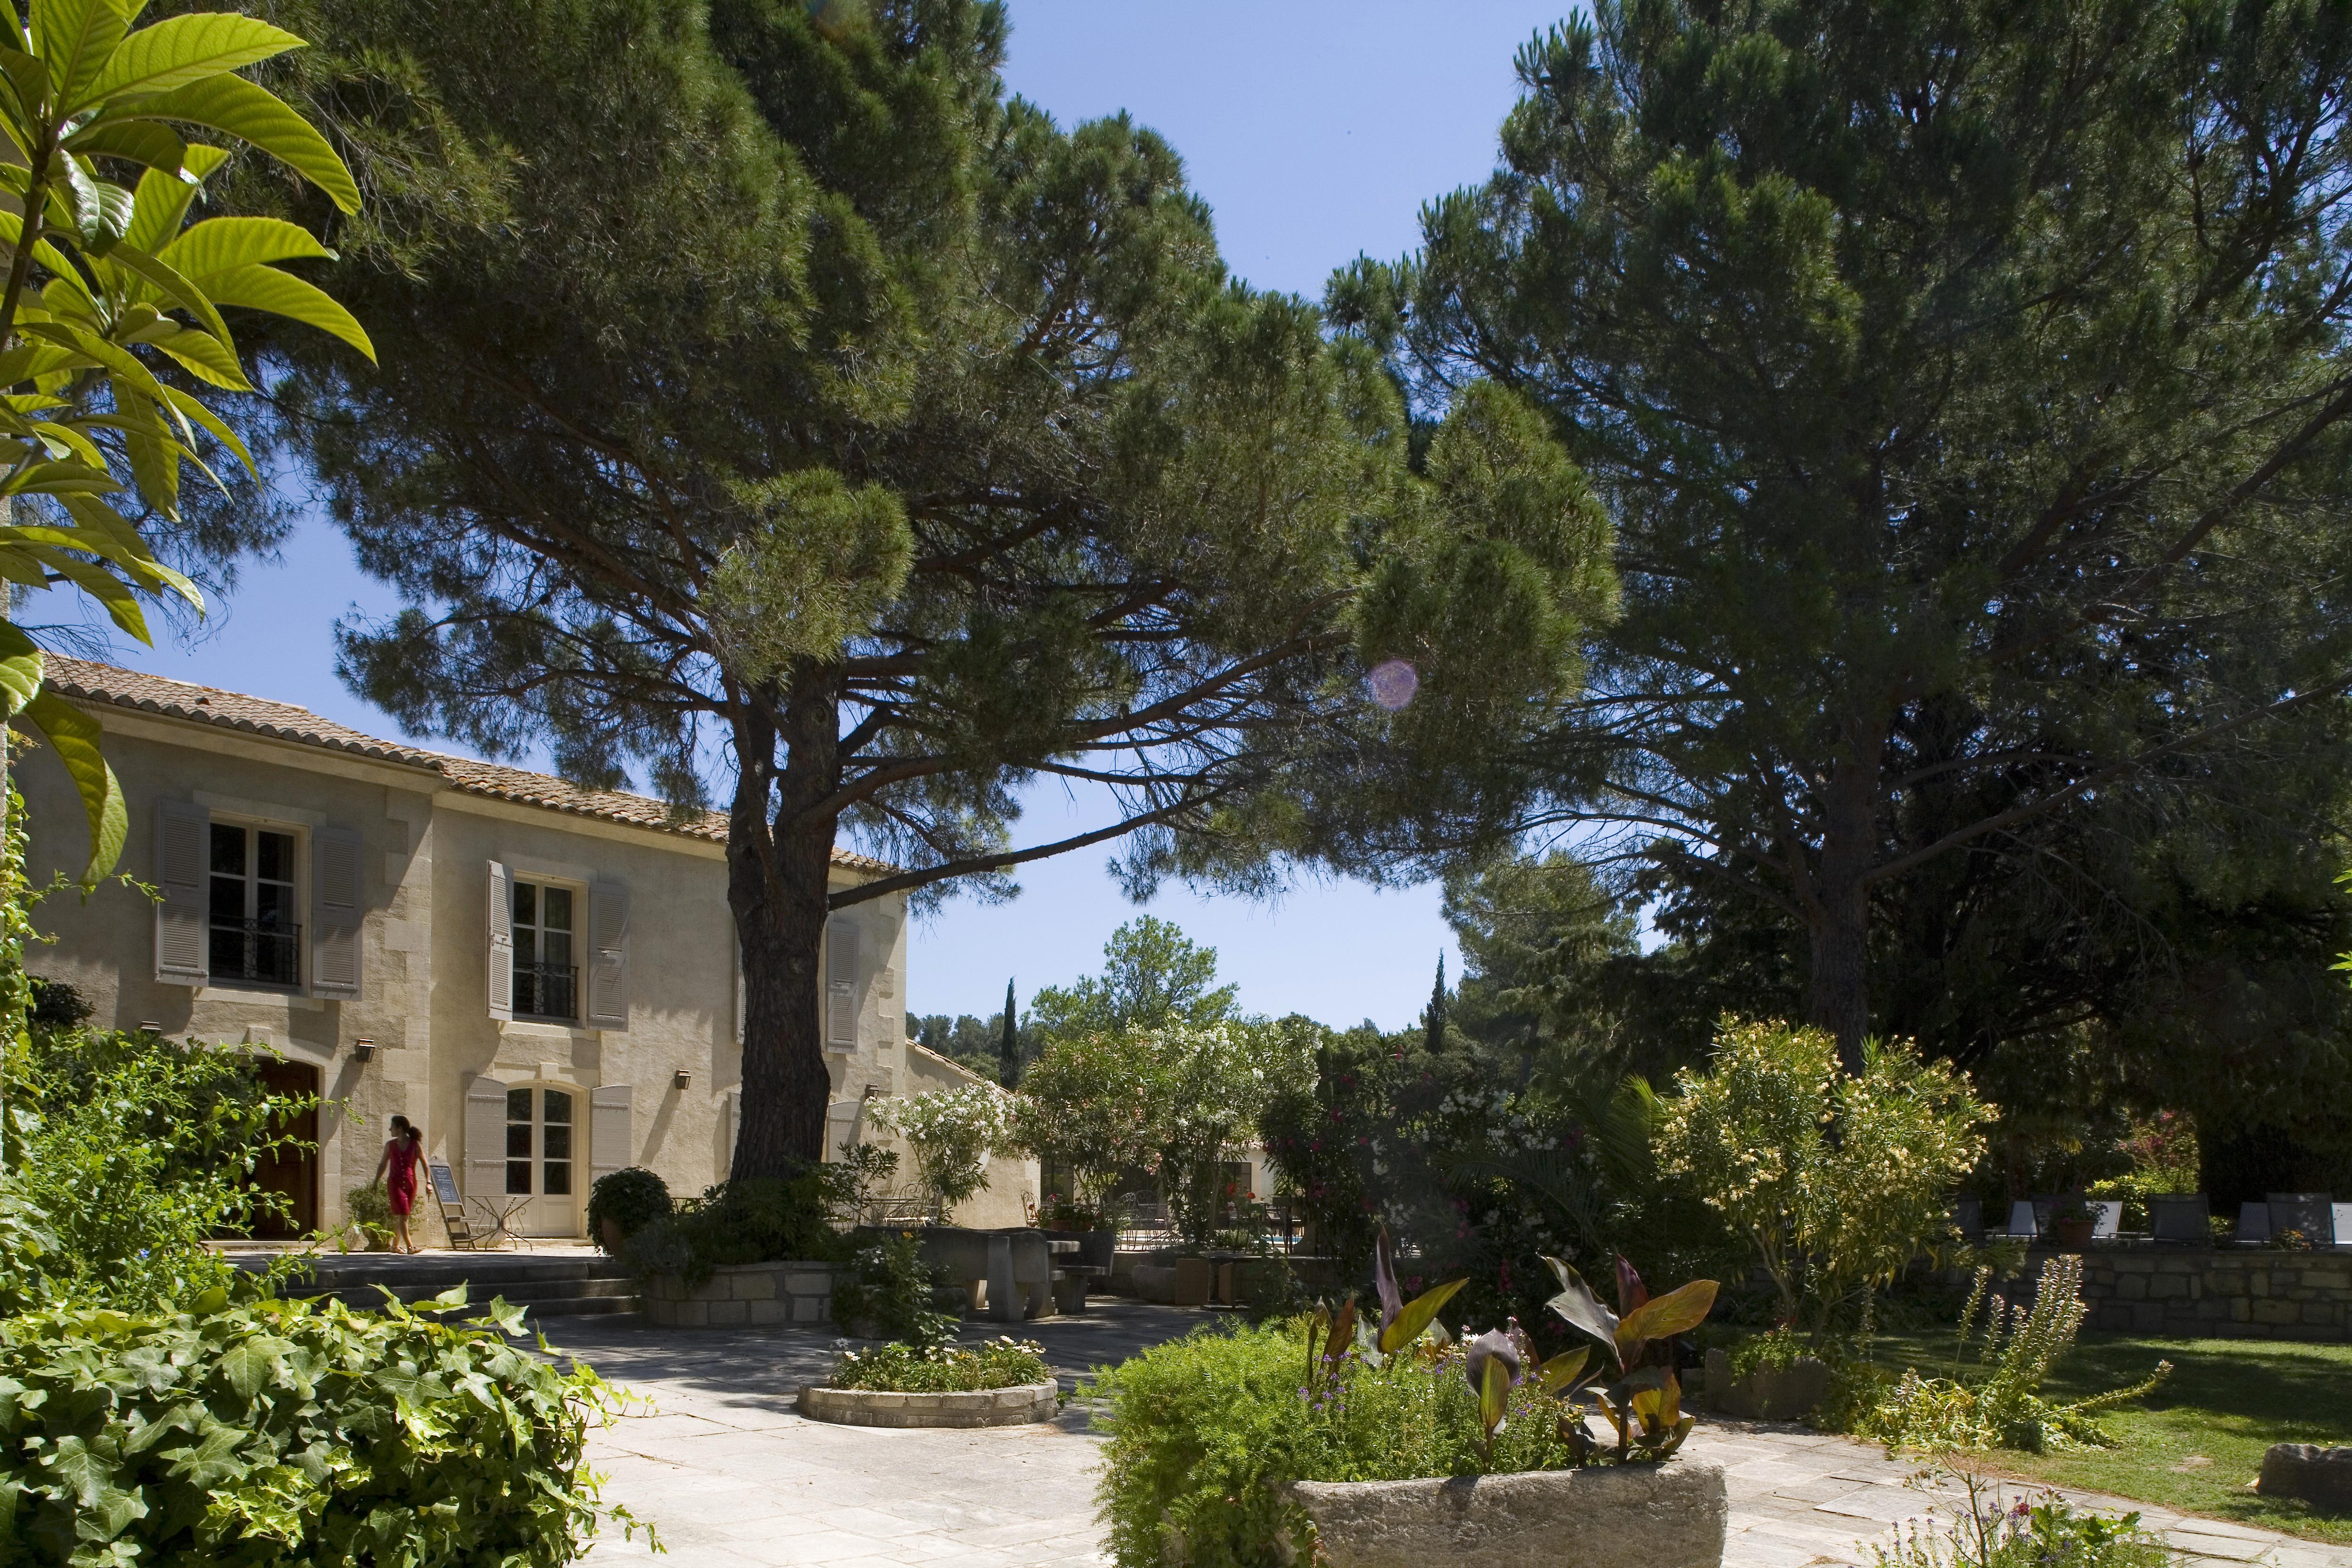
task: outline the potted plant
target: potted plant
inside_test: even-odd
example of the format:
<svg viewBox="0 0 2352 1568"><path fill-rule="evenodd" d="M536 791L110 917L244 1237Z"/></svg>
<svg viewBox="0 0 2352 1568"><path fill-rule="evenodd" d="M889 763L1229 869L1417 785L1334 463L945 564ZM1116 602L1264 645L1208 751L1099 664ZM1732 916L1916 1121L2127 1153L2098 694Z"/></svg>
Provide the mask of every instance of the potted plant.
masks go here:
<svg viewBox="0 0 2352 1568"><path fill-rule="evenodd" d="M604 1253L618 1256L626 1239L655 1221L670 1217L675 1206L667 1184L657 1173L643 1167L627 1167L600 1177L592 1187L588 1214L589 1232Z"/></svg>
<svg viewBox="0 0 2352 1568"><path fill-rule="evenodd" d="M1410 1357L1444 1369L1457 1363L1470 1388L1488 1471L1507 1416L1532 1415L1514 1392L1530 1387L1552 1405L1557 1464L1520 1472L1345 1482L1296 1481L1285 1490L1314 1524L1318 1559L1336 1565L1420 1560L1501 1564L1538 1560L1571 1562L1615 1555L1630 1524L1642 1532L1644 1561L1696 1568L1721 1563L1727 1520L1727 1498L1720 1466L1675 1458L1696 1420L1685 1411L1666 1342L1703 1322L1717 1295L1717 1281L1698 1279L1654 1300L1625 1259L1617 1261L1620 1315L1601 1304L1571 1266L1547 1258L1562 1288L1548 1305L1570 1326L1596 1342L1541 1361L1515 1322L1449 1348L1428 1340L1438 1310L1465 1281L1441 1286L1407 1304L1397 1289L1386 1232L1376 1244L1381 1323L1338 1355L1377 1365ZM1309 1325L1310 1375L1328 1376L1333 1343L1346 1344L1355 1318L1351 1302L1338 1316L1318 1310ZM1582 1400L1588 1394L1615 1437L1612 1443L1592 1433ZM1327 1345L1319 1365L1314 1354L1318 1329Z"/></svg>
<svg viewBox="0 0 2352 1568"><path fill-rule="evenodd" d="M2095 1226L2095 1214L2083 1195L2071 1194L2053 1200L2050 1209L2050 1228L2054 1246L2063 1251L2082 1252L2087 1247Z"/></svg>
<svg viewBox="0 0 2352 1568"><path fill-rule="evenodd" d="M1828 1363L1806 1352L1806 1342L1791 1325L1784 1324L1768 1332L1748 1336L1731 1349L1711 1348L1706 1352L1706 1392L1709 1406L1719 1413L1750 1420L1794 1420L1812 1411L1827 1394L1830 1374Z"/></svg>
<svg viewBox="0 0 2352 1568"><path fill-rule="evenodd" d="M365 1250L372 1252L390 1251L393 1247L394 1235L388 1194L382 1185L372 1184L350 1190L346 1195L346 1214L363 1237Z"/></svg>

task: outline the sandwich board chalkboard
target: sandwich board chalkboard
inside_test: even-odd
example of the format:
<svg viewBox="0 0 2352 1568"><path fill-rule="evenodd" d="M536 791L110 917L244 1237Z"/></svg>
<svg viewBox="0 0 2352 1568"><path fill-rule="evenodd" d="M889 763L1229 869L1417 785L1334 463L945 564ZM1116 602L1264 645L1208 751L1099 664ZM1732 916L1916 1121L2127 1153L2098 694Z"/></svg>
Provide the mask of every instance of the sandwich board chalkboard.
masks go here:
<svg viewBox="0 0 2352 1568"><path fill-rule="evenodd" d="M428 1166L437 1201L443 1205L453 1208L461 1205L462 1200L450 1166L445 1163L435 1163Z"/></svg>

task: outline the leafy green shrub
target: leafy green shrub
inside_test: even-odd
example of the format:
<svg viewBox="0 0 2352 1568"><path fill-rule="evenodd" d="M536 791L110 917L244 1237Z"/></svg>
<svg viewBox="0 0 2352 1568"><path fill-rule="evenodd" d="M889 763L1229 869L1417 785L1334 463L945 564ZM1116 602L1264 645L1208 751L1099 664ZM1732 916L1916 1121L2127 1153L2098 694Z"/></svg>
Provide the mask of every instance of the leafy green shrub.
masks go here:
<svg viewBox="0 0 2352 1568"><path fill-rule="evenodd" d="M1098 1492L1115 1559L1128 1568L1157 1568L1172 1533L1182 1544L1171 1556L1196 1568L1228 1568L1275 1562L1287 1547L1303 1553L1311 1531L1304 1514L1277 1495L1276 1486L1300 1479L1340 1481L1507 1473L1559 1467L1571 1457L1556 1418L1559 1405L1528 1376L1509 1390L1507 1417L1494 1433L1490 1454L1462 1346L1423 1342L1375 1365L1359 1354L1314 1357L1304 1322L1295 1321L1223 1331L1206 1329L1152 1348L1097 1377L1092 1391L1108 1401L1109 1437Z"/></svg>
<svg viewBox="0 0 2352 1568"><path fill-rule="evenodd" d="M371 1247L389 1244L394 1237L393 1218L389 1194L382 1185L372 1184L347 1191L346 1212L352 1222L364 1233Z"/></svg>
<svg viewBox="0 0 2352 1568"><path fill-rule="evenodd" d="M2060 1495L2049 1493L2038 1503L2022 1500L2004 1509L1993 1480L1970 1469L1959 1471L1969 1494L1966 1511L1955 1519L1907 1522L1897 1528L1892 1545L1873 1545L1873 1568L2168 1568L2173 1555L2161 1540L2142 1528L2137 1511L2113 1520L2078 1510Z"/></svg>
<svg viewBox="0 0 2352 1568"><path fill-rule="evenodd" d="M839 1262L848 1258L852 1243L833 1225L832 1211L846 1197L841 1167L819 1165L788 1180L764 1179L716 1184L628 1237L621 1255L640 1276L677 1275L695 1286L707 1280L716 1267L791 1259Z"/></svg>
<svg viewBox="0 0 2352 1568"><path fill-rule="evenodd" d="M177 1300L229 1280L234 1268L204 1243L221 1231L239 1229L257 1215L287 1212L285 1195L252 1188L247 1180L263 1156L299 1146L284 1129L313 1099L272 1095L261 1082L254 1058L141 1032L99 1032L43 1025L29 1028L5 1055L5 1165L8 1188L35 1215L53 1244L37 1257L0 1256L0 1266L19 1301L63 1296L84 1303L143 1308Z"/></svg>
<svg viewBox="0 0 2352 1568"><path fill-rule="evenodd" d="M2114 1440L2094 1419L2098 1411L2144 1396L2171 1373L2170 1363L2162 1361L2143 1383L2062 1405L2050 1404L2038 1394L2042 1381L2071 1347L2086 1310L2079 1296L2082 1261L2077 1255L2057 1254L2045 1260L2032 1309L2012 1310L1990 1288L1991 1270L1981 1268L1958 1331L1952 1377L1927 1377L1908 1369L1855 1428L1896 1450L1969 1451L2004 1446L2032 1452L2073 1446L2114 1447ZM1962 1381L1961 1363L1969 1347L1979 1306L1986 1311L1978 1357L1986 1371L1972 1381Z"/></svg>
<svg viewBox="0 0 2352 1568"><path fill-rule="evenodd" d="M853 1254L847 1270L836 1279L831 1304L835 1322L872 1327L883 1337L921 1349L940 1345L953 1336L960 1320L932 1309L933 1279L921 1261L919 1243L911 1232L896 1235L868 1235Z"/></svg>
<svg viewBox="0 0 2352 1568"><path fill-rule="evenodd" d="M1750 1246L1779 1292L1779 1321L1805 1328L1818 1342L1865 1310L1870 1292L1892 1281L1930 1245L1955 1236L1946 1196L1983 1155L1981 1126L1994 1115L1947 1066L1923 1061L1908 1045L1865 1042L1865 1071L1853 1078L1839 1068L1833 1039L1824 1031L1780 1023L1726 1023L1707 1073L1680 1072L1659 1129L1659 1158L1666 1174L1685 1184Z"/></svg>
<svg viewBox="0 0 2352 1568"><path fill-rule="evenodd" d="M971 1392L1034 1384L1053 1381L1040 1344L1004 1337L967 1350L896 1342L863 1352L845 1352L828 1384L833 1388L911 1393Z"/></svg>
<svg viewBox="0 0 2352 1568"><path fill-rule="evenodd" d="M675 1206L664 1179L649 1169L632 1166L614 1171L596 1180L592 1189L586 1219L590 1237L600 1249L608 1250L604 1236L605 1223L610 1220L625 1240L651 1223L670 1216Z"/></svg>
<svg viewBox="0 0 2352 1568"><path fill-rule="evenodd" d="M623 1510L604 1508L583 1458L587 1433L617 1412L618 1397L583 1365L567 1373L502 1337L519 1331L523 1310L495 1302L484 1315L455 1326L392 1301L380 1312L355 1312L337 1302L247 1299L215 1288L182 1312L127 1313L80 1307L47 1307L0 1322L0 1561L47 1563L236 1563L249 1568L474 1562L550 1568L572 1561L604 1516L630 1522ZM444 1310L465 1304L462 1286L432 1305Z"/></svg>

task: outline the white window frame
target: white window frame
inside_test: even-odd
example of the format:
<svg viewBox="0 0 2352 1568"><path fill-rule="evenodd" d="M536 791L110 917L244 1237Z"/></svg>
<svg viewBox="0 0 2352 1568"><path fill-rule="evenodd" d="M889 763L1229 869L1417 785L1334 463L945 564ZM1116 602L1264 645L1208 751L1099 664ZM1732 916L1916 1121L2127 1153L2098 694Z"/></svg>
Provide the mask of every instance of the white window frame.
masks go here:
<svg viewBox="0 0 2352 1568"><path fill-rule="evenodd" d="M518 889L527 885L535 889L534 911L541 918L527 926L509 913L514 940L509 962L520 964L521 949L520 935L526 929L533 933L533 951L540 963L546 962L541 940L548 929L544 923L544 892L550 888L568 893L572 902L572 924L566 931L572 955L572 1012L566 1015L524 1010L520 1005L523 992L518 977L514 991L513 1021L582 1028L587 966L583 961L588 932L585 928L591 897L587 885L568 878L549 876L509 868L510 883Z"/></svg>
<svg viewBox="0 0 2352 1568"><path fill-rule="evenodd" d="M315 940L312 920L310 828L306 825L258 815L211 808L204 844L203 910L208 989L246 992L276 996L310 995L310 943ZM287 884L296 934L295 979L289 984L225 974L211 966L212 895L215 876L212 857L212 833L223 828L235 828L247 834L245 917L251 921L257 901L258 834L271 832L292 840L293 862Z"/></svg>

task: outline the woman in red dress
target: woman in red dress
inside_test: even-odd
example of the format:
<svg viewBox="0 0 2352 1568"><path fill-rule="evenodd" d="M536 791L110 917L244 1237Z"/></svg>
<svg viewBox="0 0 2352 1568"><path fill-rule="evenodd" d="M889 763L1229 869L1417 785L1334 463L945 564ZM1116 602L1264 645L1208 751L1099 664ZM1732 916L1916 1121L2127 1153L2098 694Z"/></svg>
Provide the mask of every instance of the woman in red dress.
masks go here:
<svg viewBox="0 0 2352 1568"><path fill-rule="evenodd" d="M386 1142L374 1180L384 1183L395 1228L394 1249L414 1254L422 1250L412 1242L408 1227L417 1187L417 1175L422 1158L422 1131L401 1114L391 1118L392 1138Z"/></svg>

